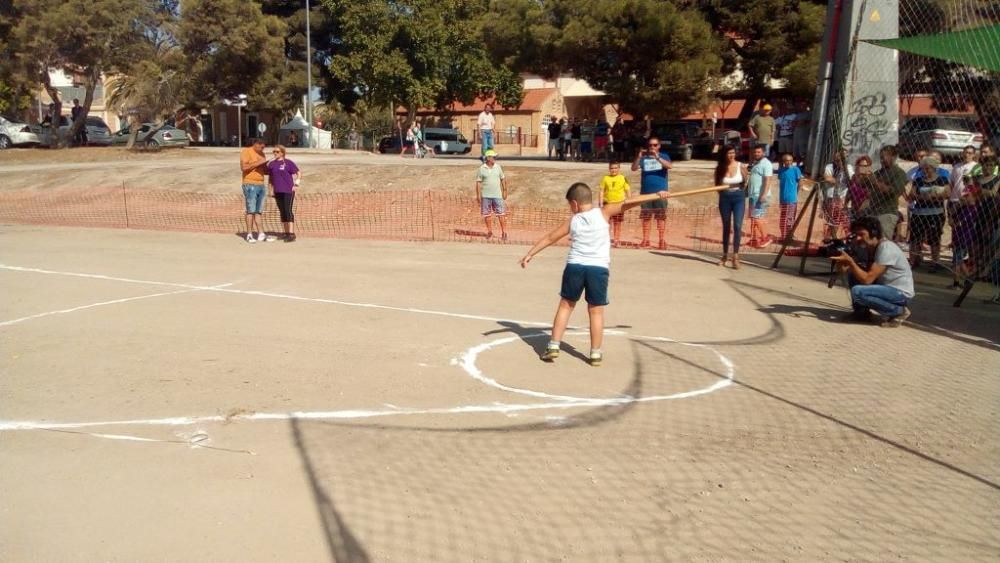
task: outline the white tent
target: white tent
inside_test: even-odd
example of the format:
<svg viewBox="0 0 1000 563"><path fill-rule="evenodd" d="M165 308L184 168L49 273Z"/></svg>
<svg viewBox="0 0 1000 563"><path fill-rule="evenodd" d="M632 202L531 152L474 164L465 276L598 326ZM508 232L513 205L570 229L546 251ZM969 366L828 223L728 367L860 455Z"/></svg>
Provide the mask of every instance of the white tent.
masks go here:
<svg viewBox="0 0 1000 563"><path fill-rule="evenodd" d="M305 120L298 110L293 118L280 127L278 143L291 147L330 148L332 139L331 132L315 127L311 127Z"/></svg>

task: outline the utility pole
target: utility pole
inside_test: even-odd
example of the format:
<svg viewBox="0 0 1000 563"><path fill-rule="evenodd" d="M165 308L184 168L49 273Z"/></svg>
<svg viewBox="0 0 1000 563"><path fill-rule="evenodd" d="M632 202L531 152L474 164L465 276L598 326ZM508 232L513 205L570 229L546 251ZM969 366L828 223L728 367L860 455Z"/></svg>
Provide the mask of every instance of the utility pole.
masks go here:
<svg viewBox="0 0 1000 563"><path fill-rule="evenodd" d="M313 118L311 94L312 87L311 66L311 37L310 14L310 0L306 0L306 13L305 17L306 35L306 52L307 74L306 111L306 120L308 124L307 135L307 144L311 149L313 146L313 137L312 133L313 123Z"/></svg>

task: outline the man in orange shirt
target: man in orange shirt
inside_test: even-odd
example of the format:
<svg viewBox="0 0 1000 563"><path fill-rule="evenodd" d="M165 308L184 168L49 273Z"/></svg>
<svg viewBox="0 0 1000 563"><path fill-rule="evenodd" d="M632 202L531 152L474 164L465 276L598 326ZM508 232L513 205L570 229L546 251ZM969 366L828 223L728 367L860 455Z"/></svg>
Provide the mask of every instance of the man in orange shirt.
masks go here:
<svg viewBox="0 0 1000 563"><path fill-rule="evenodd" d="M267 192L264 177L267 172L266 166L267 160L264 154L265 143L259 138L253 138L250 146L241 150L240 157L240 162L242 174L242 189L245 197L246 213L246 242L267 241L261 218L265 197ZM258 234L254 237L254 227Z"/></svg>

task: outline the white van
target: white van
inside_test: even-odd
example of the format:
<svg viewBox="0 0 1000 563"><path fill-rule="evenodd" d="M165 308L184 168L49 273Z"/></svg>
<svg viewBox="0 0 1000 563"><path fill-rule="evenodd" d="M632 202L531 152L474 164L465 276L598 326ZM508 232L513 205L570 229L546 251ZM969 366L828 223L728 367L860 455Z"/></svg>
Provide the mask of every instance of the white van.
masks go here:
<svg viewBox="0 0 1000 563"><path fill-rule="evenodd" d="M425 128L423 131L425 145L433 149L435 154L468 154L471 150L471 145L458 129L448 128Z"/></svg>

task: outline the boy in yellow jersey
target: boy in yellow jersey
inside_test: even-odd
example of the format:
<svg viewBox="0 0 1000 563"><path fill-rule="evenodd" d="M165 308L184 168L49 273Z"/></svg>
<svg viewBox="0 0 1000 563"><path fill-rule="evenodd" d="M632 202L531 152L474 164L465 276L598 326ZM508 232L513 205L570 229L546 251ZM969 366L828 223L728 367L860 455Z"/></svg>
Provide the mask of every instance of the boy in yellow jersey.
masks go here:
<svg viewBox="0 0 1000 563"><path fill-rule="evenodd" d="M620 163L612 160L609 164L609 174L603 177L600 186L599 206L603 208L605 204L622 202L631 196L631 189L626 177L620 174ZM613 246L618 248L620 239L624 213L620 212L611 216L610 221L612 233L611 240Z"/></svg>

